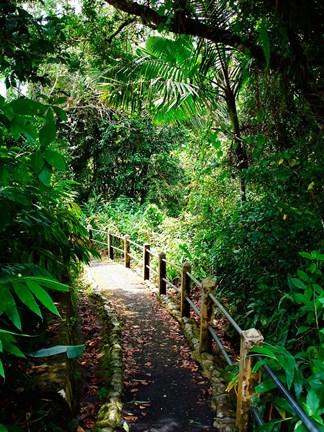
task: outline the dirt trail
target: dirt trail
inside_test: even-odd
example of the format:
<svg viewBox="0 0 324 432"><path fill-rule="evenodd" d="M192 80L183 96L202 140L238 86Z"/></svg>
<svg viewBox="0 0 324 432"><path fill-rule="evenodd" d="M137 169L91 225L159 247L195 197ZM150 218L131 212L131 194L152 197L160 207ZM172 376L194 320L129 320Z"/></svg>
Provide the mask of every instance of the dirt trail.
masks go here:
<svg viewBox="0 0 324 432"><path fill-rule="evenodd" d="M208 382L201 374L197 365L190 357L190 349L182 333L178 324L158 302L155 297L133 272L114 262L108 262L93 261L90 267L90 272L93 278L116 311L123 324L123 338L122 342L125 367L125 383L123 416L121 424L126 420L130 432L180 432L217 431L213 426L213 417L210 407L210 390Z"/></svg>

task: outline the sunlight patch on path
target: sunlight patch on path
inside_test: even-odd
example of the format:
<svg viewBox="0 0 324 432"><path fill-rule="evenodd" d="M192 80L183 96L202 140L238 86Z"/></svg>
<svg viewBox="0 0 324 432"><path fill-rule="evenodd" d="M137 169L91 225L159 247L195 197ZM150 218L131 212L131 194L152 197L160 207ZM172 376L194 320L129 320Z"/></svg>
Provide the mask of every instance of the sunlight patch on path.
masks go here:
<svg viewBox="0 0 324 432"><path fill-rule="evenodd" d="M142 283L140 281L139 277L130 270L115 262L109 261L92 261L90 265L90 271L93 278L103 290L117 291L120 290L133 294L146 293L146 286ZM91 268L95 268L95 272L91 272Z"/></svg>

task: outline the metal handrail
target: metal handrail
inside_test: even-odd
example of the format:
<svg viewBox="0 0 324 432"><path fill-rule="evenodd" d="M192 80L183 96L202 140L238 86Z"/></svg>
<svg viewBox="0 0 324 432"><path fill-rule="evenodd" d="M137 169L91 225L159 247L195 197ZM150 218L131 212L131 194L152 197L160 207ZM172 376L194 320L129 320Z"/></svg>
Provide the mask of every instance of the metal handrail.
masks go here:
<svg viewBox="0 0 324 432"><path fill-rule="evenodd" d="M124 250L119 248L115 246L111 246L112 248L113 249L118 251L122 253L124 253Z"/></svg>
<svg viewBox="0 0 324 432"><path fill-rule="evenodd" d="M202 283L195 278L190 272L187 272L186 274L197 286L201 288L202 287Z"/></svg>
<svg viewBox="0 0 324 432"><path fill-rule="evenodd" d="M265 424L265 422L262 417L258 409L254 407L251 407L251 411L253 416L255 420L259 427Z"/></svg>
<svg viewBox="0 0 324 432"><path fill-rule="evenodd" d="M159 273L154 269L150 266L146 265L148 266L146 266L150 271L151 272L156 275L159 276Z"/></svg>
<svg viewBox="0 0 324 432"><path fill-rule="evenodd" d="M138 262L141 262L142 260L135 256L130 254L128 254L129 257L134 260Z"/></svg>
<svg viewBox="0 0 324 432"><path fill-rule="evenodd" d="M179 266L175 265L175 264L170 262L165 259L162 259L162 261L166 263L166 264L171 266L172 267L180 271L182 271L182 268Z"/></svg>
<svg viewBox="0 0 324 432"><path fill-rule="evenodd" d="M147 252L149 254L153 257L158 259L159 258L158 254L155 253L148 249Z"/></svg>
<svg viewBox="0 0 324 432"><path fill-rule="evenodd" d="M106 244L108 243L104 242L94 239L92 239L93 242L105 245L106 246L108 245Z"/></svg>
<svg viewBox="0 0 324 432"><path fill-rule="evenodd" d="M133 245L141 249L142 251L144 248L144 246L143 245L139 245L139 244L129 239L128 238L128 242Z"/></svg>
<svg viewBox="0 0 324 432"><path fill-rule="evenodd" d="M179 288L172 283L167 279L166 278L162 278L162 279L166 284L174 289L179 293L181 292Z"/></svg>
<svg viewBox="0 0 324 432"><path fill-rule="evenodd" d="M92 231L96 232L105 233L107 232L105 230L101 230L92 228Z"/></svg>
<svg viewBox="0 0 324 432"><path fill-rule="evenodd" d="M302 421L309 431L314 432L320 432L320 430L313 421L306 413L303 409L293 397L286 387L283 385L279 379L268 365L264 364L263 363L262 367L274 383L278 389L287 401L294 411ZM264 357L260 356L255 357L260 361L264 359Z"/></svg>
<svg viewBox="0 0 324 432"><path fill-rule="evenodd" d="M186 297L186 300L192 308L201 319L201 313L199 309L199 308L196 307L196 306L189 297Z"/></svg>
<svg viewBox="0 0 324 432"><path fill-rule="evenodd" d="M220 350L228 365L232 366L233 364L232 360L230 358L227 353L225 348L216 334L213 327L210 324L208 328L208 329L216 343Z"/></svg>
<svg viewBox="0 0 324 432"><path fill-rule="evenodd" d="M210 293L209 296L213 301L214 303L226 317L232 325L234 329L238 332L239 335L241 335L243 330L242 330L236 322L232 317L226 310L222 304L216 299L214 295Z"/></svg>
<svg viewBox="0 0 324 432"><path fill-rule="evenodd" d="M124 239L124 237L120 235L110 233L111 235L112 236L119 239L123 241ZM109 232L106 233L109 234Z"/></svg>

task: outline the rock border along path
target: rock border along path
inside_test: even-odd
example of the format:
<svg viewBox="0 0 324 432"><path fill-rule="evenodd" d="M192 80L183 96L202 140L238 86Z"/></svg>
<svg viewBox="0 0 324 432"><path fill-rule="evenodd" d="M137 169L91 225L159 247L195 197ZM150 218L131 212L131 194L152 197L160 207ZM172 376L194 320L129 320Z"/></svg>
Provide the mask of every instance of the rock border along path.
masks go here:
<svg viewBox="0 0 324 432"><path fill-rule="evenodd" d="M195 362L191 359L189 346L178 323L156 299L156 295L149 290L132 271L114 262L93 261L88 269L92 278L98 286L103 298L107 298L122 323L122 341L124 368L124 391L122 415L118 431L143 432L180 432L217 431L213 424L215 414L211 409L211 390L208 382Z"/></svg>

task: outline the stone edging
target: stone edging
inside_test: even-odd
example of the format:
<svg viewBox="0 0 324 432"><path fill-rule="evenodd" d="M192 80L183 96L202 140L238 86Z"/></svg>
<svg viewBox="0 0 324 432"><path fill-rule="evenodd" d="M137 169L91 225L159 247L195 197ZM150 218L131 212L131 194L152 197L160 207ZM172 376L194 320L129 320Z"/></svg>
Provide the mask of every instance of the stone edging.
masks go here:
<svg viewBox="0 0 324 432"><path fill-rule="evenodd" d="M102 405L98 413L98 420L94 430L100 432L114 432L119 424L121 416L122 406L123 380L124 376L123 367L122 348L120 344L121 334L121 325L116 313L109 303L106 297L103 296L98 286L92 277L90 268L86 268L87 279L95 295L103 305L105 313L106 325L107 329L104 336L102 350L100 354L100 364L99 369L104 370L109 368L110 372L106 384L108 389L108 393L105 401Z"/></svg>

